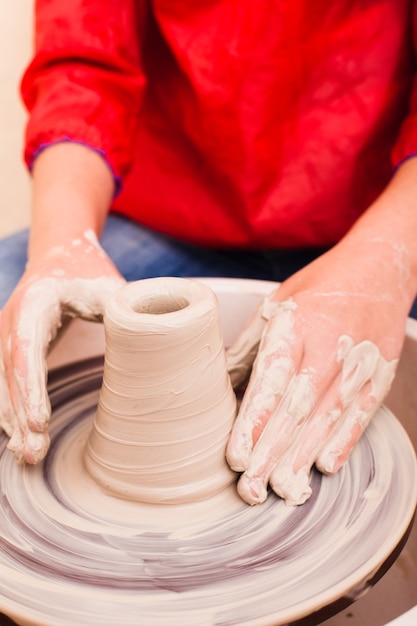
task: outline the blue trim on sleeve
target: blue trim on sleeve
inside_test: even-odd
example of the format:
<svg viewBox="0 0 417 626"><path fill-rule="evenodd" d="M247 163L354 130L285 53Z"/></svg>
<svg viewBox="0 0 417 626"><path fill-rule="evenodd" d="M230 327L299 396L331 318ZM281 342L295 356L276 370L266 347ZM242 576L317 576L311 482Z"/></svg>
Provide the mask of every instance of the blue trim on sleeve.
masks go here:
<svg viewBox="0 0 417 626"><path fill-rule="evenodd" d="M121 177L116 175L113 170L108 160L104 151L93 146L81 140L76 140L69 137L64 137L57 139L53 141L41 144L33 154L32 160L30 164L29 169L31 172L35 160L39 155L42 152L49 147L57 144L66 142L79 144L93 151L103 158L113 177L115 184L114 199L118 196L122 189L122 181Z"/></svg>
<svg viewBox="0 0 417 626"><path fill-rule="evenodd" d="M393 170L393 174L397 173L396 172L401 166L403 164L407 161L412 158L416 158L417 156L417 152L415 153L412 152L412 153L407 154L400 162L395 165Z"/></svg>

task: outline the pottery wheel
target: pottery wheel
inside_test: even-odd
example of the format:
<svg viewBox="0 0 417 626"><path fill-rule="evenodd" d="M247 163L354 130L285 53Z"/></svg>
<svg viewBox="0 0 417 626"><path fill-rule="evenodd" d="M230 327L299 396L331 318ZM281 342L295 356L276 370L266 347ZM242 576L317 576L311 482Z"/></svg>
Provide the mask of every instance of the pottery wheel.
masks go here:
<svg viewBox="0 0 417 626"><path fill-rule="evenodd" d="M348 595L353 601L368 585L371 578L401 542L412 520L417 496L417 470L414 450L402 426L387 409L381 408L355 450L347 466L332 478L313 473L313 495L305 505L291 509L272 493L263 505L250 507L238 500L233 488L207 503L193 503L178 514L170 507L137 504L108 496L82 469L82 453L95 411L102 378L102 359L90 359L55 370L50 376L50 394L53 410L50 453L40 466L19 467L6 447L7 437L0 438L1 507L0 512L0 610L23 625L77 625L164 626L176 624L183 626L269 626L290 623Z"/></svg>

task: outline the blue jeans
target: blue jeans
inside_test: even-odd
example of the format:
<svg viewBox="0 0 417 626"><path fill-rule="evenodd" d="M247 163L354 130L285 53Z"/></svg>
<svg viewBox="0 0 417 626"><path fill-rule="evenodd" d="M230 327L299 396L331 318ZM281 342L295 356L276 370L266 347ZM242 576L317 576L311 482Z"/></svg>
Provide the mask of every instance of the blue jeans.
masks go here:
<svg viewBox="0 0 417 626"><path fill-rule="evenodd" d="M101 244L126 280L130 281L161 276L197 276L251 278L276 281L280 282L311 261L325 250L312 249L271 251L253 251L208 249L178 241L147 229L125 218L113 214L108 217L101 239ZM28 230L24 230L0 240L0 310L8 299L24 270L28 237Z"/></svg>
<svg viewBox="0 0 417 626"><path fill-rule="evenodd" d="M260 251L208 249L181 242L152 231L120 216L112 214L108 218L101 239L101 244L126 280L130 281L161 276L199 276L249 278L281 282L325 251L322 249L270 250ZM28 230L24 230L0 240L0 310L8 299L24 270L28 237ZM410 315L417 319L417 302L414 302Z"/></svg>

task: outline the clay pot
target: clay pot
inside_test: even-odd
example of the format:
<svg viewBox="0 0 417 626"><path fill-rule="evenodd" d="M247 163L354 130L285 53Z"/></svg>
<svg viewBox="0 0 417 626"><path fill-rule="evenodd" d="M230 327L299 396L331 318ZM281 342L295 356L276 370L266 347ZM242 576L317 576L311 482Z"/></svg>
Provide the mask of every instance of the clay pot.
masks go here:
<svg viewBox="0 0 417 626"><path fill-rule="evenodd" d="M104 374L97 412L84 454L86 468L96 481L112 494L123 498L152 503L180 503L206 499L230 485L236 478L225 462L225 447L236 413L236 401L227 371L217 300L211 289L198 281L175 278L156 278L131 283L120 289L108 302L104 320L106 343Z"/></svg>

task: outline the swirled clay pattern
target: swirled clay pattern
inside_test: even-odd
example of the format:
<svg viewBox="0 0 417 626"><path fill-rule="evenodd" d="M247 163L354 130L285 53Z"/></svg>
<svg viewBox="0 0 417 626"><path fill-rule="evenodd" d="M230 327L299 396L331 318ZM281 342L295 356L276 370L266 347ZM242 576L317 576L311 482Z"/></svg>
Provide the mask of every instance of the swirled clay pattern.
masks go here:
<svg viewBox="0 0 417 626"><path fill-rule="evenodd" d="M398 544L412 519L417 496L416 459L409 439L396 419L385 409L380 410L360 442L347 466L332 478L313 473L313 495L305 505L291 509L271 493L264 505L249 507L240 501L232 487L210 501L174 507L143 505L113 497L101 489L82 467L83 450L94 417L102 375L102 361L96 358L57 370L50 376L50 393L53 409L50 452L42 465L19 467L6 447L6 436L0 439L1 506L0 511L0 609L23 625L172 626L268 626L289 623L345 595L358 593Z"/></svg>

